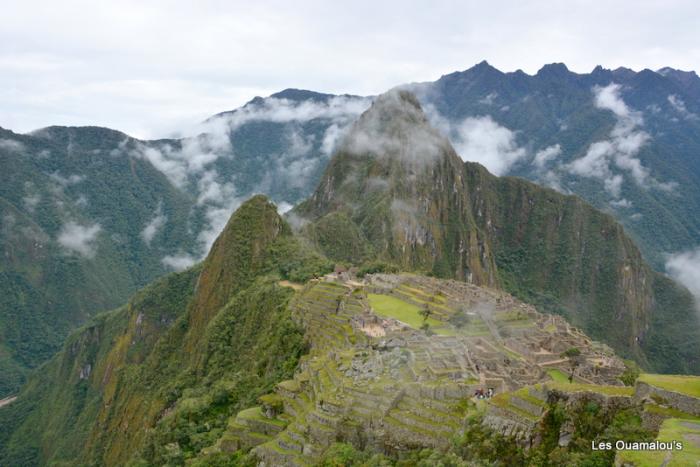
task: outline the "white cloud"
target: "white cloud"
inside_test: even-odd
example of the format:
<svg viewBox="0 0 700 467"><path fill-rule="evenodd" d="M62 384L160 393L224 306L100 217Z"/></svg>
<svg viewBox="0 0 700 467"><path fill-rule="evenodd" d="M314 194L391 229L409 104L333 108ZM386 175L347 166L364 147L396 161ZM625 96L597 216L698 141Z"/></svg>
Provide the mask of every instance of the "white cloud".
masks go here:
<svg viewBox="0 0 700 467"><path fill-rule="evenodd" d="M154 217L149 221L141 232L141 236L144 242L149 247L153 239L159 230L163 228L167 221L167 216L164 215L162 211L162 204L159 204L154 214Z"/></svg>
<svg viewBox="0 0 700 467"><path fill-rule="evenodd" d="M218 120L212 120L197 128L206 131L196 136L180 140L180 148L174 148L170 143L158 147L137 142L136 148L128 152L132 156L148 160L153 166L167 176L169 180L179 188L185 188L190 177L194 177L203 172L220 157L232 157L232 150L229 137L229 129L225 122Z"/></svg>
<svg viewBox="0 0 700 467"><path fill-rule="evenodd" d="M597 87L593 88L595 105L599 108L611 111L616 117L617 121L607 140L599 141L592 144L584 156L563 167L571 173L584 177L601 179L606 190L613 198L619 198L624 178L620 173L616 173L615 168L629 175L635 183L644 188L654 187L663 189L665 185L652 178L649 171L637 156L642 147L650 140L650 135L639 128L644 124L640 113L629 108L620 97L621 86L617 84L611 84L605 87Z"/></svg>
<svg viewBox="0 0 700 467"><path fill-rule="evenodd" d="M688 110L684 102L679 96L675 95L669 95L667 98L672 107L683 117L689 120L694 120L698 118L698 116Z"/></svg>
<svg viewBox="0 0 700 467"><path fill-rule="evenodd" d="M376 98L369 111L365 112L354 124L339 144L343 151L359 155L373 154L381 157L396 158L416 166L421 166L434 160L438 155L447 150L449 144L446 138L428 124L425 114L414 95L400 88L394 88Z"/></svg>
<svg viewBox="0 0 700 467"><path fill-rule="evenodd" d="M700 303L700 247L696 249L678 253L669 256L666 262L666 269L669 275L689 289L696 299L696 303Z"/></svg>
<svg viewBox="0 0 700 467"><path fill-rule="evenodd" d="M551 161L557 158L562 153L561 148L559 144L555 144L547 147L537 152L533 160L533 164L539 168L543 168Z"/></svg>
<svg viewBox="0 0 700 467"><path fill-rule="evenodd" d="M343 135L347 127L342 128L338 126L338 124L334 123L327 128L324 134L321 146L321 150L324 155L328 156L332 155L338 141Z"/></svg>
<svg viewBox="0 0 700 467"><path fill-rule="evenodd" d="M90 259L95 256L97 249L96 241L99 233L102 230L99 224L83 225L70 221L63 225L58 235L57 240L60 245L70 253L75 253Z"/></svg>
<svg viewBox="0 0 700 467"><path fill-rule="evenodd" d="M35 208L38 204L40 202L41 198L39 194L33 194L35 195L30 195L26 196L23 198L23 202L26 208L31 212L33 212Z"/></svg>
<svg viewBox="0 0 700 467"><path fill-rule="evenodd" d="M610 205L617 208L631 208L632 206L632 202L624 198L623 199L615 200L610 201Z"/></svg>
<svg viewBox="0 0 700 467"><path fill-rule="evenodd" d="M5 150L11 152L20 152L24 150L25 146L20 142L15 140L9 139L4 139L0 138L0 150Z"/></svg>
<svg viewBox="0 0 700 467"><path fill-rule="evenodd" d="M498 93L494 92L491 92L483 98L479 100L479 103L486 105L492 105L497 97L498 97Z"/></svg>
<svg viewBox="0 0 700 467"><path fill-rule="evenodd" d="M286 213L291 210L294 206L291 204L283 201L278 203L277 204L277 210L280 215L282 215Z"/></svg>
<svg viewBox="0 0 700 467"><path fill-rule="evenodd" d="M300 102L283 98L268 97L259 102L254 102L216 119L224 119L232 130L248 122L261 120L281 123L292 122L304 122L316 119L323 119L330 120L340 125L346 125L351 122L371 104L371 98L362 97L334 96L325 101L305 100Z"/></svg>
<svg viewBox="0 0 700 467"><path fill-rule="evenodd" d="M85 177L77 174L72 174L66 177L62 176L59 172L56 171L49 175L51 179L63 187L68 187L66 186L77 184L83 181Z"/></svg>
<svg viewBox="0 0 700 467"><path fill-rule="evenodd" d="M169 255L164 257L161 261L165 266L170 268L176 271L180 271L184 270L197 263L197 258L187 254L182 253L175 255Z"/></svg>
<svg viewBox="0 0 700 467"><path fill-rule="evenodd" d="M466 161L479 162L496 175L503 175L517 162L526 156L526 150L517 145L515 133L507 128L498 124L490 116L474 118L470 117L453 127L451 140L458 154Z"/></svg>
<svg viewBox="0 0 700 467"><path fill-rule="evenodd" d="M607 6L604 16L584 2L561 3L445 2L423 3L397 16L404 4L395 0L383 2L360 1L355 9L309 1L250 4L239 0L188 2L180 0L139 2L132 0L100 2L100 8L85 8L85 2L68 1L49 15L36 15L53 4L45 0L23 2L4 2L0 25L3 47L0 56L0 125L26 131L52 124L94 124L127 130L153 132L164 122L196 121L223 109L238 107L255 95L293 85L312 89L374 95L398 83L431 80L487 58L501 68L534 72L545 62L560 58L573 70L589 72L596 64L618 65L622 56L631 68L694 67L700 62L696 31L697 5L693 2L640 2L621 1ZM81 18L81 28L75 28L75 18ZM619 18L627 19L621 28Z"/></svg>

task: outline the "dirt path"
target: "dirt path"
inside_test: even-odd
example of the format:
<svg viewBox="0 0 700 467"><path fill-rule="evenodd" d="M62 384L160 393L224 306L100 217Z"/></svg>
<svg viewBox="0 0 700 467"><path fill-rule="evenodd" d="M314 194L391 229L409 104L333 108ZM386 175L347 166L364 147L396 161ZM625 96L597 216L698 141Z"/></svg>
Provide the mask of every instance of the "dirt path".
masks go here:
<svg viewBox="0 0 700 467"><path fill-rule="evenodd" d="M293 289L298 291L303 289L303 285L301 284L291 282L287 280L282 280L278 282L279 285L283 287L288 287L293 288Z"/></svg>
<svg viewBox="0 0 700 467"><path fill-rule="evenodd" d="M4 399L0 399L0 408L10 404L15 401L17 397L16 396L12 396Z"/></svg>

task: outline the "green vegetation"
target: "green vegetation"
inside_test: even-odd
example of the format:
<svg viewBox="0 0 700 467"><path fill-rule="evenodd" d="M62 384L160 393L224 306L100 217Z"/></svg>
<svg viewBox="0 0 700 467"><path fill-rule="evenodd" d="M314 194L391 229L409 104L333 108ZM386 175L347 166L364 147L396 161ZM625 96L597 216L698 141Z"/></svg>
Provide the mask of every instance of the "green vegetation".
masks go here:
<svg viewBox="0 0 700 467"><path fill-rule="evenodd" d="M629 386L633 386L637 380L641 372L639 365L635 362L631 360L623 360L625 366L625 370L620 379L625 385Z"/></svg>
<svg viewBox="0 0 700 467"><path fill-rule="evenodd" d="M552 380L558 383L569 383L568 376L560 370L556 369L550 369L546 371L548 375L549 375Z"/></svg>
<svg viewBox="0 0 700 467"><path fill-rule="evenodd" d="M643 373L639 375L638 380L659 388L684 394L699 398L700 398L700 376L672 375L667 375Z"/></svg>
<svg viewBox="0 0 700 467"><path fill-rule="evenodd" d="M289 241L290 231L264 197L257 197L244 204L234 215L202 266L165 278L137 294L126 307L98 316L93 323L71 335L63 350L32 379L16 402L0 410L0 465L47 464L54 463L114 465L135 461L153 465L180 465L199 456L202 449L215 443L225 430L229 418L243 408L256 405L258 397L269 394L278 382L290 378L306 348L302 330L293 322L287 305L294 291L276 284L284 272L307 268L304 259L317 264L299 245ZM131 427L153 427L146 431L139 428L120 430L127 424Z"/></svg>
<svg viewBox="0 0 700 467"><path fill-rule="evenodd" d="M693 420L670 418L664 421L656 438L657 441L671 442L680 441L683 445L682 450L662 451L652 451L648 450L640 451L619 451L618 460L631 463L637 467L656 467L662 465L676 467L693 466L700 458L700 417Z"/></svg>
<svg viewBox="0 0 700 467"><path fill-rule="evenodd" d="M395 273L399 272L399 268L396 265L382 261L371 261L373 262L366 263L360 266L358 270L357 277L363 278L366 274L385 273Z"/></svg>
<svg viewBox="0 0 700 467"><path fill-rule="evenodd" d="M370 294L368 296L369 303L376 314L385 318L392 318L402 322L415 329L421 329L422 324L427 324L431 327L438 327L443 324L439 321L429 317L425 319L421 314L421 309L417 306L392 296L380 294Z"/></svg>
<svg viewBox="0 0 700 467"><path fill-rule="evenodd" d="M603 394L611 396L632 396L634 393L634 388L626 386L619 386L599 385L573 382L573 383L568 382L568 376L565 381L555 380L545 384L547 388L567 392L591 392Z"/></svg>

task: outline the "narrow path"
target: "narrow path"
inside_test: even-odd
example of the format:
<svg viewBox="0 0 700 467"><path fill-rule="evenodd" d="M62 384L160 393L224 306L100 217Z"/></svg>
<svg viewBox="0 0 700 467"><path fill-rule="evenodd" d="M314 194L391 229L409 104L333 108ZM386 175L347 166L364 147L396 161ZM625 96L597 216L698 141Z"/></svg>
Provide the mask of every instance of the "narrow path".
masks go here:
<svg viewBox="0 0 700 467"><path fill-rule="evenodd" d="M0 399L0 408L10 404L16 400L18 398L15 396L11 396L3 399Z"/></svg>

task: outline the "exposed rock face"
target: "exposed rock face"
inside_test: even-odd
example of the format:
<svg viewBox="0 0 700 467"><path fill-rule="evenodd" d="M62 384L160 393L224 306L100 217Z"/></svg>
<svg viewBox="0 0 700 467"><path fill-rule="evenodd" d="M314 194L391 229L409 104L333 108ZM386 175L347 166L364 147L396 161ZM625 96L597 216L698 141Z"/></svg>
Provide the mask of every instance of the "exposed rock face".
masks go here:
<svg viewBox="0 0 700 467"><path fill-rule="evenodd" d="M343 243L364 243L373 254L395 262L406 269L432 271L441 276L453 277L483 285L497 285L494 259L488 240L476 226L465 181L461 173L462 163L447 140L429 125L415 97L408 92L395 90L379 97L352 128L332 160L318 188L309 200L296 209L294 214L317 221L315 228L310 228L308 234L322 247L330 243L340 230ZM338 219L330 226L324 225L330 216L342 216L343 223ZM333 248L324 248L325 253L333 255ZM355 229L345 224L356 224Z"/></svg>

